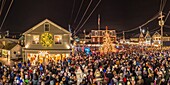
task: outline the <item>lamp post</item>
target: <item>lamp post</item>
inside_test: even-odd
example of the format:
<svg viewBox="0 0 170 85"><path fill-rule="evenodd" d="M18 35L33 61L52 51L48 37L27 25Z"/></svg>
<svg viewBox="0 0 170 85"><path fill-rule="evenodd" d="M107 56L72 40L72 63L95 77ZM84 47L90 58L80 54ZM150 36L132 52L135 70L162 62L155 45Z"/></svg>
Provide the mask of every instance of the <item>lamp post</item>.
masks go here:
<svg viewBox="0 0 170 85"><path fill-rule="evenodd" d="M143 36L142 43L142 55L144 51L144 38ZM145 29L142 29L142 33L144 34L145 33Z"/></svg>
<svg viewBox="0 0 170 85"><path fill-rule="evenodd" d="M125 34L123 30L123 44L125 44Z"/></svg>

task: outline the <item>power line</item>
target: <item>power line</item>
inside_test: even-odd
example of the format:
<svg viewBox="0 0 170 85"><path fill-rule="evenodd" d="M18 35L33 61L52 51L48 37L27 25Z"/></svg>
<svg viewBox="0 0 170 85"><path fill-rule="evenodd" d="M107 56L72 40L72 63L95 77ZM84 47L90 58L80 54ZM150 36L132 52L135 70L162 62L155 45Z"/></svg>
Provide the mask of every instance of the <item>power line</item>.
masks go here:
<svg viewBox="0 0 170 85"><path fill-rule="evenodd" d="M161 0L159 12L162 11L162 0Z"/></svg>
<svg viewBox="0 0 170 85"><path fill-rule="evenodd" d="M0 31L1 30L4 23L8 14L10 9L12 5L14 0L11 0L11 2L6 13L4 18L0 27Z"/></svg>
<svg viewBox="0 0 170 85"><path fill-rule="evenodd" d="M160 30L160 25L159 27L155 27L157 28L151 30L150 32L154 32Z"/></svg>
<svg viewBox="0 0 170 85"><path fill-rule="evenodd" d="M164 27L169 28L170 28L170 26L166 25L164 25Z"/></svg>
<svg viewBox="0 0 170 85"><path fill-rule="evenodd" d="M143 24L133 29L128 30L124 31L125 32L129 32L140 29L142 27L146 25L157 18L159 15L159 14L158 12L155 16ZM119 32L119 34L123 33L123 32ZM118 34L118 33L117 32L117 34Z"/></svg>
<svg viewBox="0 0 170 85"><path fill-rule="evenodd" d="M72 12L71 10L71 15L69 23L71 23L72 18L73 16L75 5L75 0L73 2Z"/></svg>
<svg viewBox="0 0 170 85"><path fill-rule="evenodd" d="M163 0L163 5L161 10L162 12L166 4L167 0Z"/></svg>
<svg viewBox="0 0 170 85"><path fill-rule="evenodd" d="M130 32L136 30L141 28L139 27L142 27L146 25L157 18L158 17L160 12L162 12L165 6L167 0L161 0L159 13L157 14L155 15L157 16L155 16L149 20L145 23L141 25L140 26L133 29L132 29L125 31L124 32ZM170 10L169 12L165 20L167 20L168 16L169 16ZM123 31L121 32L115 34L122 34L123 33Z"/></svg>
<svg viewBox="0 0 170 85"><path fill-rule="evenodd" d="M95 10L98 6L100 4L101 0L100 0L95 7L90 14L86 19L79 29L76 31L74 35L81 29L90 17Z"/></svg>
<svg viewBox="0 0 170 85"><path fill-rule="evenodd" d="M1 15L3 10L6 0L2 0L1 4L0 13L0 17Z"/></svg>
<svg viewBox="0 0 170 85"><path fill-rule="evenodd" d="M165 24L169 16L170 12L170 11L169 11L165 19Z"/></svg>
<svg viewBox="0 0 170 85"><path fill-rule="evenodd" d="M82 18L81 19L79 23L74 31L76 31L84 18L91 4L93 0L90 0L90 2L85 11Z"/></svg>
<svg viewBox="0 0 170 85"><path fill-rule="evenodd" d="M82 7L84 0L82 0L82 1L77 14L73 23L73 25L76 23L78 16Z"/></svg>

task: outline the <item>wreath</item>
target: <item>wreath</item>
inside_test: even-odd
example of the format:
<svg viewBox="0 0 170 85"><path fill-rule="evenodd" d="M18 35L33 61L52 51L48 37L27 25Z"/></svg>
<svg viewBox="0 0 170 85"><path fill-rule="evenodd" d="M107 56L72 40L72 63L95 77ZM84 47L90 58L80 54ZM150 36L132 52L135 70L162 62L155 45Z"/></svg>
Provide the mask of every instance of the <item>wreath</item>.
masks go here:
<svg viewBox="0 0 170 85"><path fill-rule="evenodd" d="M48 33L45 33L41 35L41 42L43 46L48 47L52 46L53 42L53 39L52 34Z"/></svg>

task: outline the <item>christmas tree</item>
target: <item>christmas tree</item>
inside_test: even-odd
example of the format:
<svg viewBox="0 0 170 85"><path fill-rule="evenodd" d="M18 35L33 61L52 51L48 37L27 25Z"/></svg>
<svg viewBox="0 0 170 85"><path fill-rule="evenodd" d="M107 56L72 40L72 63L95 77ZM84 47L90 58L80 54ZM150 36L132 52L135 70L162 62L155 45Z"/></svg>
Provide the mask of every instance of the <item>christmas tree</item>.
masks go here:
<svg viewBox="0 0 170 85"><path fill-rule="evenodd" d="M101 47L100 46L100 51L101 53L105 53L106 55L106 53L115 52L118 50L116 49L114 43L113 45L113 41L110 37L110 34L108 32L108 27L106 25L106 32L103 38L103 43Z"/></svg>

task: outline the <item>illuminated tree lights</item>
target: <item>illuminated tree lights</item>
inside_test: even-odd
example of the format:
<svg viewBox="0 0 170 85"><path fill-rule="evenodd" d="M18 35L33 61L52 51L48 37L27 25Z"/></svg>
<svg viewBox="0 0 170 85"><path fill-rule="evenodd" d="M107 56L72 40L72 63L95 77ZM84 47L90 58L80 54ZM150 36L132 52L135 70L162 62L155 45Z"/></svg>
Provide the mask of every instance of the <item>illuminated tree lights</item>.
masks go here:
<svg viewBox="0 0 170 85"><path fill-rule="evenodd" d="M106 32L104 37L102 38L104 39L103 42L102 46L100 48L100 52L102 53L106 53L104 54L111 52L116 52L116 49L114 43L113 45L113 41L110 37L109 33L107 31L107 26L106 28Z"/></svg>
<svg viewBox="0 0 170 85"><path fill-rule="evenodd" d="M53 43L53 39L52 34L48 33L43 33L41 36L41 42L44 47L51 47Z"/></svg>

